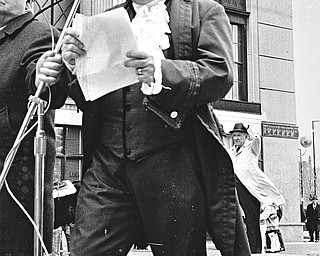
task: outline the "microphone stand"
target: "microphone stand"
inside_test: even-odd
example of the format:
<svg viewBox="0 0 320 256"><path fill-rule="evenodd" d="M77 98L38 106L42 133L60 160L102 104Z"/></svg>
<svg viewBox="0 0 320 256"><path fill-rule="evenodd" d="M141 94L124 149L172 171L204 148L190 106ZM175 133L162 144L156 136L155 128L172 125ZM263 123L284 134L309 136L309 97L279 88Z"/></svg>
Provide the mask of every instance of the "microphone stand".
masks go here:
<svg viewBox="0 0 320 256"><path fill-rule="evenodd" d="M41 101L40 96L45 87L45 83L41 82L38 87L35 94L30 102L29 107L19 131L17 135L14 143L4 163L3 169L0 175L0 191L1 191L9 171L17 152L24 135L31 120L32 119L37 108L37 104ZM43 218L42 219L43 211L43 177L44 161L43 159L45 154L44 150L45 146L42 142L45 141L45 135L43 129L43 119L41 120L42 124L38 124L40 131L37 132L40 137L35 139L35 147L40 146L40 148L35 148L34 152L37 153L35 166L37 172L41 172L40 177L35 177L35 191L42 192L35 196L35 207L38 212L34 213L37 218L36 223L37 227L42 226ZM69 14L63 29L54 50L55 54L59 52L61 48L63 40L66 30L70 25L80 3L80 0L75 0ZM34 246L34 256L42 255L42 251L40 246ZM43 106L42 103L39 112L41 113L37 115L43 117ZM35 235L35 245L38 240Z"/></svg>
<svg viewBox="0 0 320 256"><path fill-rule="evenodd" d="M38 122L36 135L34 139L34 144L35 166L34 191L34 220L38 228L39 233L42 235L43 233L43 215L44 193L44 174L45 166L46 144L46 137L44 129L44 101L40 100L38 104ZM34 232L34 256L41 256L42 254L41 245L36 232Z"/></svg>
<svg viewBox="0 0 320 256"><path fill-rule="evenodd" d="M30 104L27 112L24 119L12 148L4 164L3 169L0 175L0 191L2 188L5 180L11 166L20 144L23 136L30 122L30 121L33 117L36 110L37 104L37 100L33 100ZM54 52L58 53L62 45L63 38L65 34L65 30L70 26L72 19L73 18L80 3L80 0L75 0L71 10L61 34L54 50ZM37 99L40 98L40 95L45 87L45 83L41 82L38 87L36 92L33 98Z"/></svg>

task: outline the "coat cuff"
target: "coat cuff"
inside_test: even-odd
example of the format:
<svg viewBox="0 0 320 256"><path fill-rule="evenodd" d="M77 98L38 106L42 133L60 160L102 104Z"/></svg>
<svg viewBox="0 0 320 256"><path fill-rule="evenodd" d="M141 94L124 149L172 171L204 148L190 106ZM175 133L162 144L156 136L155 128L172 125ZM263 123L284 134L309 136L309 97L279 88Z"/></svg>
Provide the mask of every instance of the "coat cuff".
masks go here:
<svg viewBox="0 0 320 256"><path fill-rule="evenodd" d="M199 68L195 63L190 61L186 61L190 75L189 85L185 88L185 93L181 92L181 89L176 91L172 90L164 90L158 95L150 96L146 96L143 101L143 103L146 107L157 115L166 122L170 126L177 129L180 128L183 122L190 111L193 107L197 96L199 93L200 85Z"/></svg>

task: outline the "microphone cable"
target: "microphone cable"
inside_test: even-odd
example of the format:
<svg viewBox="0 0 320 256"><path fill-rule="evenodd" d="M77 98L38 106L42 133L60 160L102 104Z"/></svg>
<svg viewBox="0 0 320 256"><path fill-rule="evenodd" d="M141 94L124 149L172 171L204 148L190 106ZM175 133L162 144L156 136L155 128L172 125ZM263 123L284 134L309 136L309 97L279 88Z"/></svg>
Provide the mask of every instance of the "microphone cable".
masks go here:
<svg viewBox="0 0 320 256"><path fill-rule="evenodd" d="M20 202L16 197L10 188L8 183L5 179L5 184L7 191L13 200L18 206L22 211L28 219L32 225L40 242L42 248L46 256L50 256L50 255L47 249L42 236L38 229L38 228L35 222L32 218L31 216ZM27 135L31 133L33 129L37 126L38 122L38 119L21 137L12 147L8 153L6 158L4 162L4 166L8 159L8 158L13 152L20 144ZM51 49L53 52L55 43L54 38L54 34L53 29L48 19L48 18L44 12L46 10L41 10L41 7L37 0L32 1L37 3L37 5L40 10L40 12L36 15L42 14L46 22L50 29L51 39ZM49 95L48 98L48 103L45 110L44 111L44 116L48 111L52 101L52 95L50 86L47 86ZM62 1L64 0L59 0L58 3ZM26 6L29 8L32 6ZM29 103L27 104L30 104L30 100ZM49 8L51 7L50 5Z"/></svg>
<svg viewBox="0 0 320 256"><path fill-rule="evenodd" d="M44 251L46 256L50 256L50 255L44 243L43 238L41 235L35 222L27 211L17 198L16 198L14 194L11 190L7 181L8 180L5 180L5 184L7 191L11 197L18 206L29 220L31 223L36 233L39 240ZM37 126L38 122L37 120L23 135L12 147L7 156L4 162L5 164L8 160L8 158L12 153L20 144L27 135L31 133L33 129ZM44 112L44 116L46 114L48 110L51 103L51 91L50 87L48 87L49 93L49 103Z"/></svg>

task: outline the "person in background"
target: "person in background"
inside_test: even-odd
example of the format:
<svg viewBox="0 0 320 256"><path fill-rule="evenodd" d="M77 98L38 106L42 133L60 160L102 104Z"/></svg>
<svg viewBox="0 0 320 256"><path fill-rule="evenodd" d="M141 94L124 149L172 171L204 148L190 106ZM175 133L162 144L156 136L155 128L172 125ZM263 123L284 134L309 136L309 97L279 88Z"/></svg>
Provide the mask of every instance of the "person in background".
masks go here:
<svg viewBox="0 0 320 256"><path fill-rule="evenodd" d="M143 247L150 245L154 256L183 256L206 256L206 229L223 256L249 256L250 252L236 196L232 163L222 144L216 123L209 111L207 104L223 97L233 84L232 73L233 60L230 23L222 6L214 1L208 0L198 1L172 0L164 1L138 0L129 0L117 7L124 7L132 21L133 31L142 32L135 34L140 50L127 53L127 60L124 65L135 70L139 82L105 95L94 101L85 101L77 89L78 80L69 84L70 94L84 113L83 126L84 136L85 168L77 203L75 223L75 230L71 238L71 255L127 255L133 244ZM62 49L62 57L72 72L76 74L77 68L73 69L76 60L86 54L86 46L78 39L78 32L71 28L67 31ZM149 46L152 51L142 48L139 42ZM144 40L145 37L153 40Z"/></svg>
<svg viewBox="0 0 320 256"><path fill-rule="evenodd" d="M306 219L306 209L304 207L304 200L305 199L301 198L300 207L300 218L302 223L305 223Z"/></svg>
<svg viewBox="0 0 320 256"><path fill-rule="evenodd" d="M70 237L73 225L74 225L75 211L76 204L78 193L80 186L80 181L76 181L64 180L61 182L58 180L53 183L54 192L53 190L54 206L54 216L53 247L53 253L60 255L61 246L63 251L70 251Z"/></svg>
<svg viewBox="0 0 320 256"><path fill-rule="evenodd" d="M0 132L0 170L3 169L4 161L14 142L27 110L29 96L34 94L38 85L41 81L51 85L57 84L63 68L61 56L57 55L50 51L52 43L50 27L34 19L26 0L0 0ZM12 256L10 255L29 256L33 255L33 227L22 211L9 195L4 185L0 192L0 255ZM7 176L6 180L10 189L31 216L33 216L34 194L34 169L35 165L34 152L34 139L35 131L33 130L22 142ZM45 165L45 181L44 222L44 236L49 252L52 242L53 214L52 179L55 155L54 134L54 112L49 109L44 118L44 123L47 140L47 147ZM55 98L58 102L51 107L59 107L66 99L56 94ZM43 98L47 99L48 88L43 93ZM56 93L59 89L52 86L52 94ZM56 39L58 35L57 31L53 30Z"/></svg>
<svg viewBox="0 0 320 256"><path fill-rule="evenodd" d="M260 219L261 223L261 231L263 250L265 252L275 252L284 251L285 249L283 240L279 225L279 223L281 218L282 206L278 206L274 204L270 205L266 205L262 204L261 209Z"/></svg>
<svg viewBox="0 0 320 256"><path fill-rule="evenodd" d="M240 204L244 212L244 216L251 253L262 253L262 244L260 228L260 217L261 203L268 205L282 205L285 201L283 197L273 183L263 171L259 168L258 159L260 152L261 142L259 136L253 132L251 128L247 128L241 123L236 123L230 133L232 136L233 146L228 151L233 163L236 177L236 187L239 198Z"/></svg>
<svg viewBox="0 0 320 256"><path fill-rule="evenodd" d="M278 232L277 232L280 244L280 249L281 251L285 251L285 247L283 238L280 228L279 228ZM283 205L279 205L277 208L277 216L279 220L279 222L280 222L283 216L283 213L284 209Z"/></svg>
<svg viewBox="0 0 320 256"><path fill-rule="evenodd" d="M316 195L313 195L311 199L312 203L308 204L306 212L306 228L309 232L310 240L310 242L319 242L320 219L320 206L318 203L318 199Z"/></svg>

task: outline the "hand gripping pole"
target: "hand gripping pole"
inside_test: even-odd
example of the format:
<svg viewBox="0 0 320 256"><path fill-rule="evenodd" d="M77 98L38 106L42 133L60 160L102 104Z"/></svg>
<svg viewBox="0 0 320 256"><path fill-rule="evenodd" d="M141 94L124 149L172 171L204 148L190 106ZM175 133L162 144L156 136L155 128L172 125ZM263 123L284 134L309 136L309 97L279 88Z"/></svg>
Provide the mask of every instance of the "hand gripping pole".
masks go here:
<svg viewBox="0 0 320 256"><path fill-rule="evenodd" d="M7 157L7 159L4 164L3 169L0 175L0 190L2 189L3 185L13 161L16 154L22 138L36 110L36 105L37 105L36 101L32 101L29 107L25 117L18 133L16 137L16 139L13 145L12 149ZM80 3L80 0L75 0L71 10L61 34L54 50L54 52L58 53L62 45L64 35L66 30L70 25L78 7ZM41 82L34 96L35 98L39 98L40 94L41 94L45 87L45 83Z"/></svg>
<svg viewBox="0 0 320 256"><path fill-rule="evenodd" d="M46 144L46 137L44 129L44 103L41 99L39 104L38 102L38 127L35 138L34 145L35 164L34 197L34 220L40 234L43 235L43 217L44 195L44 174L45 166ZM75 0L63 30L60 36L54 51L58 53L61 47L66 28L69 27L79 5L80 0ZM43 251L38 237L37 232L34 232L34 256L43 256Z"/></svg>
<svg viewBox="0 0 320 256"><path fill-rule="evenodd" d="M46 137L43 128L43 117L44 113L43 108L43 101L39 100L41 94L45 87L45 83L41 82L34 95L19 131L17 135L14 143L4 163L2 171L0 175L0 191L1 191L9 171L28 126L36 111L38 105L38 118L39 116L38 130L36 134L34 149L35 155L35 189L34 216L36 225L42 236L43 232L42 228L43 224L43 193L44 189L43 187L44 167L44 162L46 143ZM60 51L66 30L70 25L80 3L80 0L75 0L69 14L63 29L54 50L55 54ZM42 252L38 237L34 236L35 241L34 250L34 256L41 256Z"/></svg>

